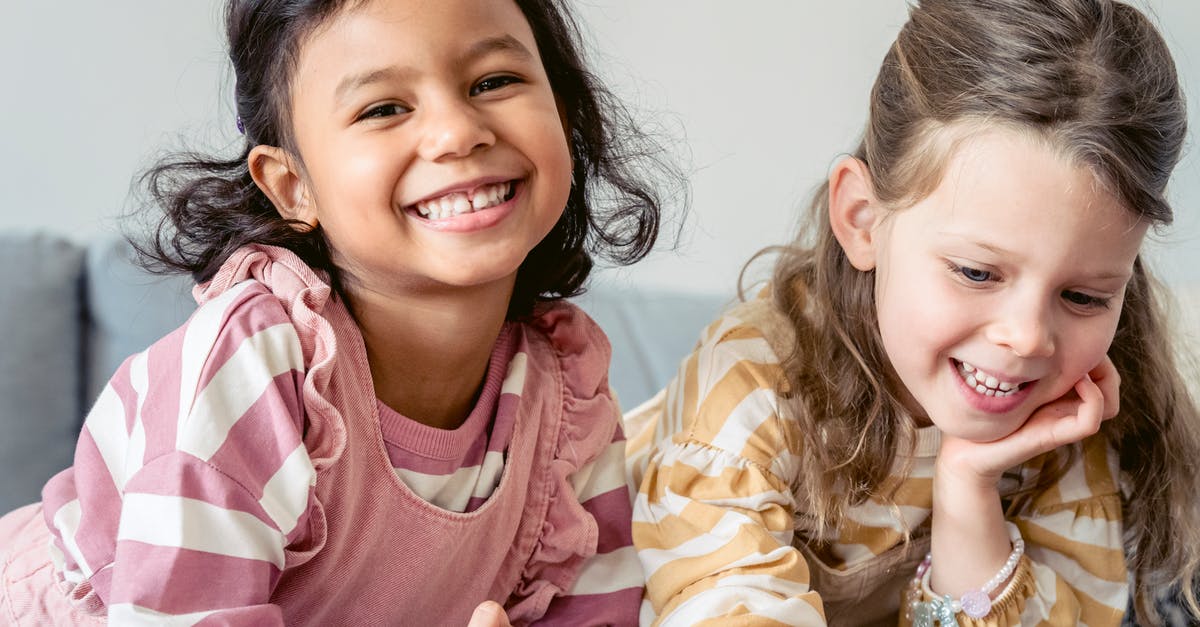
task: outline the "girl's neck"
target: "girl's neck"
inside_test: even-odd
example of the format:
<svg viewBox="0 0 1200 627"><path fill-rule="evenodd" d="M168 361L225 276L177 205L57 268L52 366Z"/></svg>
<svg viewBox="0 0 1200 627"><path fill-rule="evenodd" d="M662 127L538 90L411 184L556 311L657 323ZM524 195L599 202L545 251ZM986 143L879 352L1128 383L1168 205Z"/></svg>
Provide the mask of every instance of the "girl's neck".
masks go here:
<svg viewBox="0 0 1200 627"><path fill-rule="evenodd" d="M385 405L411 419L435 428L454 429L461 425L473 409L487 371L490 356L505 319L512 288L511 282L504 290L491 285L485 288L398 296L369 292L351 293L349 300L362 332L376 395Z"/></svg>

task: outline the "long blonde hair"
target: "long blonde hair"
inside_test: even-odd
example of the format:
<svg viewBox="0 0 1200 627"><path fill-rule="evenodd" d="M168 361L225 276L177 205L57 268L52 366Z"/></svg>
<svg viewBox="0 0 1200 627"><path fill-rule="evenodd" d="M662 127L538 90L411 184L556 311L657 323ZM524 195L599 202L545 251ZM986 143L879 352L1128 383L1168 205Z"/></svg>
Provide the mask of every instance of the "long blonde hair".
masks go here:
<svg viewBox="0 0 1200 627"><path fill-rule="evenodd" d="M876 197L887 207L908 207L934 190L955 147L945 130L965 124L1000 124L1036 134L1079 166L1090 169L1101 184L1141 218L1159 226L1174 219L1164 189L1179 158L1186 131L1185 101L1167 45L1148 19L1131 6L1110 0L921 0L886 55L872 91L869 123L855 154L869 169ZM873 497L892 502L886 481L901 442L915 442L915 428L894 388L872 374L889 370L874 311L874 274L853 269L829 227L827 184L816 192L801 238L780 251L774 274L774 302L791 321L796 333L793 351L784 357L785 380L779 390L800 426L806 452L795 490L818 526L836 523L849 507ZM1175 363L1155 282L1139 258L1127 289L1124 307L1109 354L1121 376L1121 415L1102 427L1133 487L1125 501L1126 554L1136 580L1138 615L1143 621L1158 621L1151 601L1162 585L1182 584L1188 605L1200 616L1194 590L1200 558L1200 511L1194 504L1200 485L1189 458L1200 453L1200 414ZM1044 470L1035 489L1043 489L1061 477L1066 463Z"/></svg>

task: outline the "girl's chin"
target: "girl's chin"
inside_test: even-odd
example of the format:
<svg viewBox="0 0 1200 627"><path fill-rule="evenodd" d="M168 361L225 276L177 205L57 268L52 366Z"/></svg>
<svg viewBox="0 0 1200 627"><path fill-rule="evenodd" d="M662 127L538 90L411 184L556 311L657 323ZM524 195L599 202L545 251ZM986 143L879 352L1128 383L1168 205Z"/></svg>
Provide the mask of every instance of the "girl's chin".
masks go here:
<svg viewBox="0 0 1200 627"><path fill-rule="evenodd" d="M984 444L1001 440L1013 434L1024 424L1028 416L1013 424L1008 424L1007 420L1002 425L995 422L984 425L947 425L951 428L942 428L939 424L939 430L945 435L980 444Z"/></svg>

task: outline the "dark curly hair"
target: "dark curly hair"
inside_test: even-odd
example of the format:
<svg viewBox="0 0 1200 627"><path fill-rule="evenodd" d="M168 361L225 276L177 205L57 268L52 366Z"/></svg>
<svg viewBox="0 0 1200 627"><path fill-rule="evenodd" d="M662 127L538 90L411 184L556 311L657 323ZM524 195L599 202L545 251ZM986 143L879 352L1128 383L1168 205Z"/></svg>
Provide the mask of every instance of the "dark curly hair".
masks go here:
<svg viewBox="0 0 1200 627"><path fill-rule="evenodd" d="M187 272L198 282L208 281L235 250L252 242L288 248L314 269L326 272L336 293L341 291L340 274L322 230L283 218L252 180L246 160L252 147L261 144L278 146L296 155L290 108L291 82L304 38L337 12L365 4L363 0L229 0L224 11L229 55L235 78L236 109L245 140L239 155L226 159L194 152L173 153L143 173L141 181L154 203L165 211L147 241L132 241L147 268L156 272ZM564 212L553 229L528 255L519 269L508 313L510 319L527 315L538 300L553 300L580 294L594 264L593 255L624 266L639 260L651 250L658 236L665 189L686 199L685 179L655 142L634 124L628 112L585 66L579 28L563 0L514 0L530 25L552 89L565 114L574 169L571 191Z"/></svg>

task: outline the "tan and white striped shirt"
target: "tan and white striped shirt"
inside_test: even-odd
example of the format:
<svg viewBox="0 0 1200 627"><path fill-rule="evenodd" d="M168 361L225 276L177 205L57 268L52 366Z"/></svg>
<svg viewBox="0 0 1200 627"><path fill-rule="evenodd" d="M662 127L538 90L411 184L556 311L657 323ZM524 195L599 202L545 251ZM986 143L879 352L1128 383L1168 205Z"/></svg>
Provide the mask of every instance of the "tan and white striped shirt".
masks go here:
<svg viewBox="0 0 1200 627"><path fill-rule="evenodd" d="M788 417L775 389L781 375L778 356L791 341L790 325L765 295L736 307L708 327L667 388L626 417L630 479L639 487L634 509L633 538L648 579L642 624L681 625L744 625L907 624L901 606L903 591L928 548L934 462L941 436L934 426L921 429L908 475L898 474L906 460L898 459L890 480L899 482L895 509L873 499L853 508L824 539L796 527L798 500L790 487L800 468L799 424ZM1078 454L1063 479L1009 515L1028 547L1010 583L1000 592L989 615L977 621L959 613L961 625L1119 625L1128 602L1128 588L1124 556L1116 454L1099 434L1075 446ZM1027 484L1051 458L1042 455L1007 473L1000 486L1002 498ZM904 529L911 530L911 541L906 545Z"/></svg>

